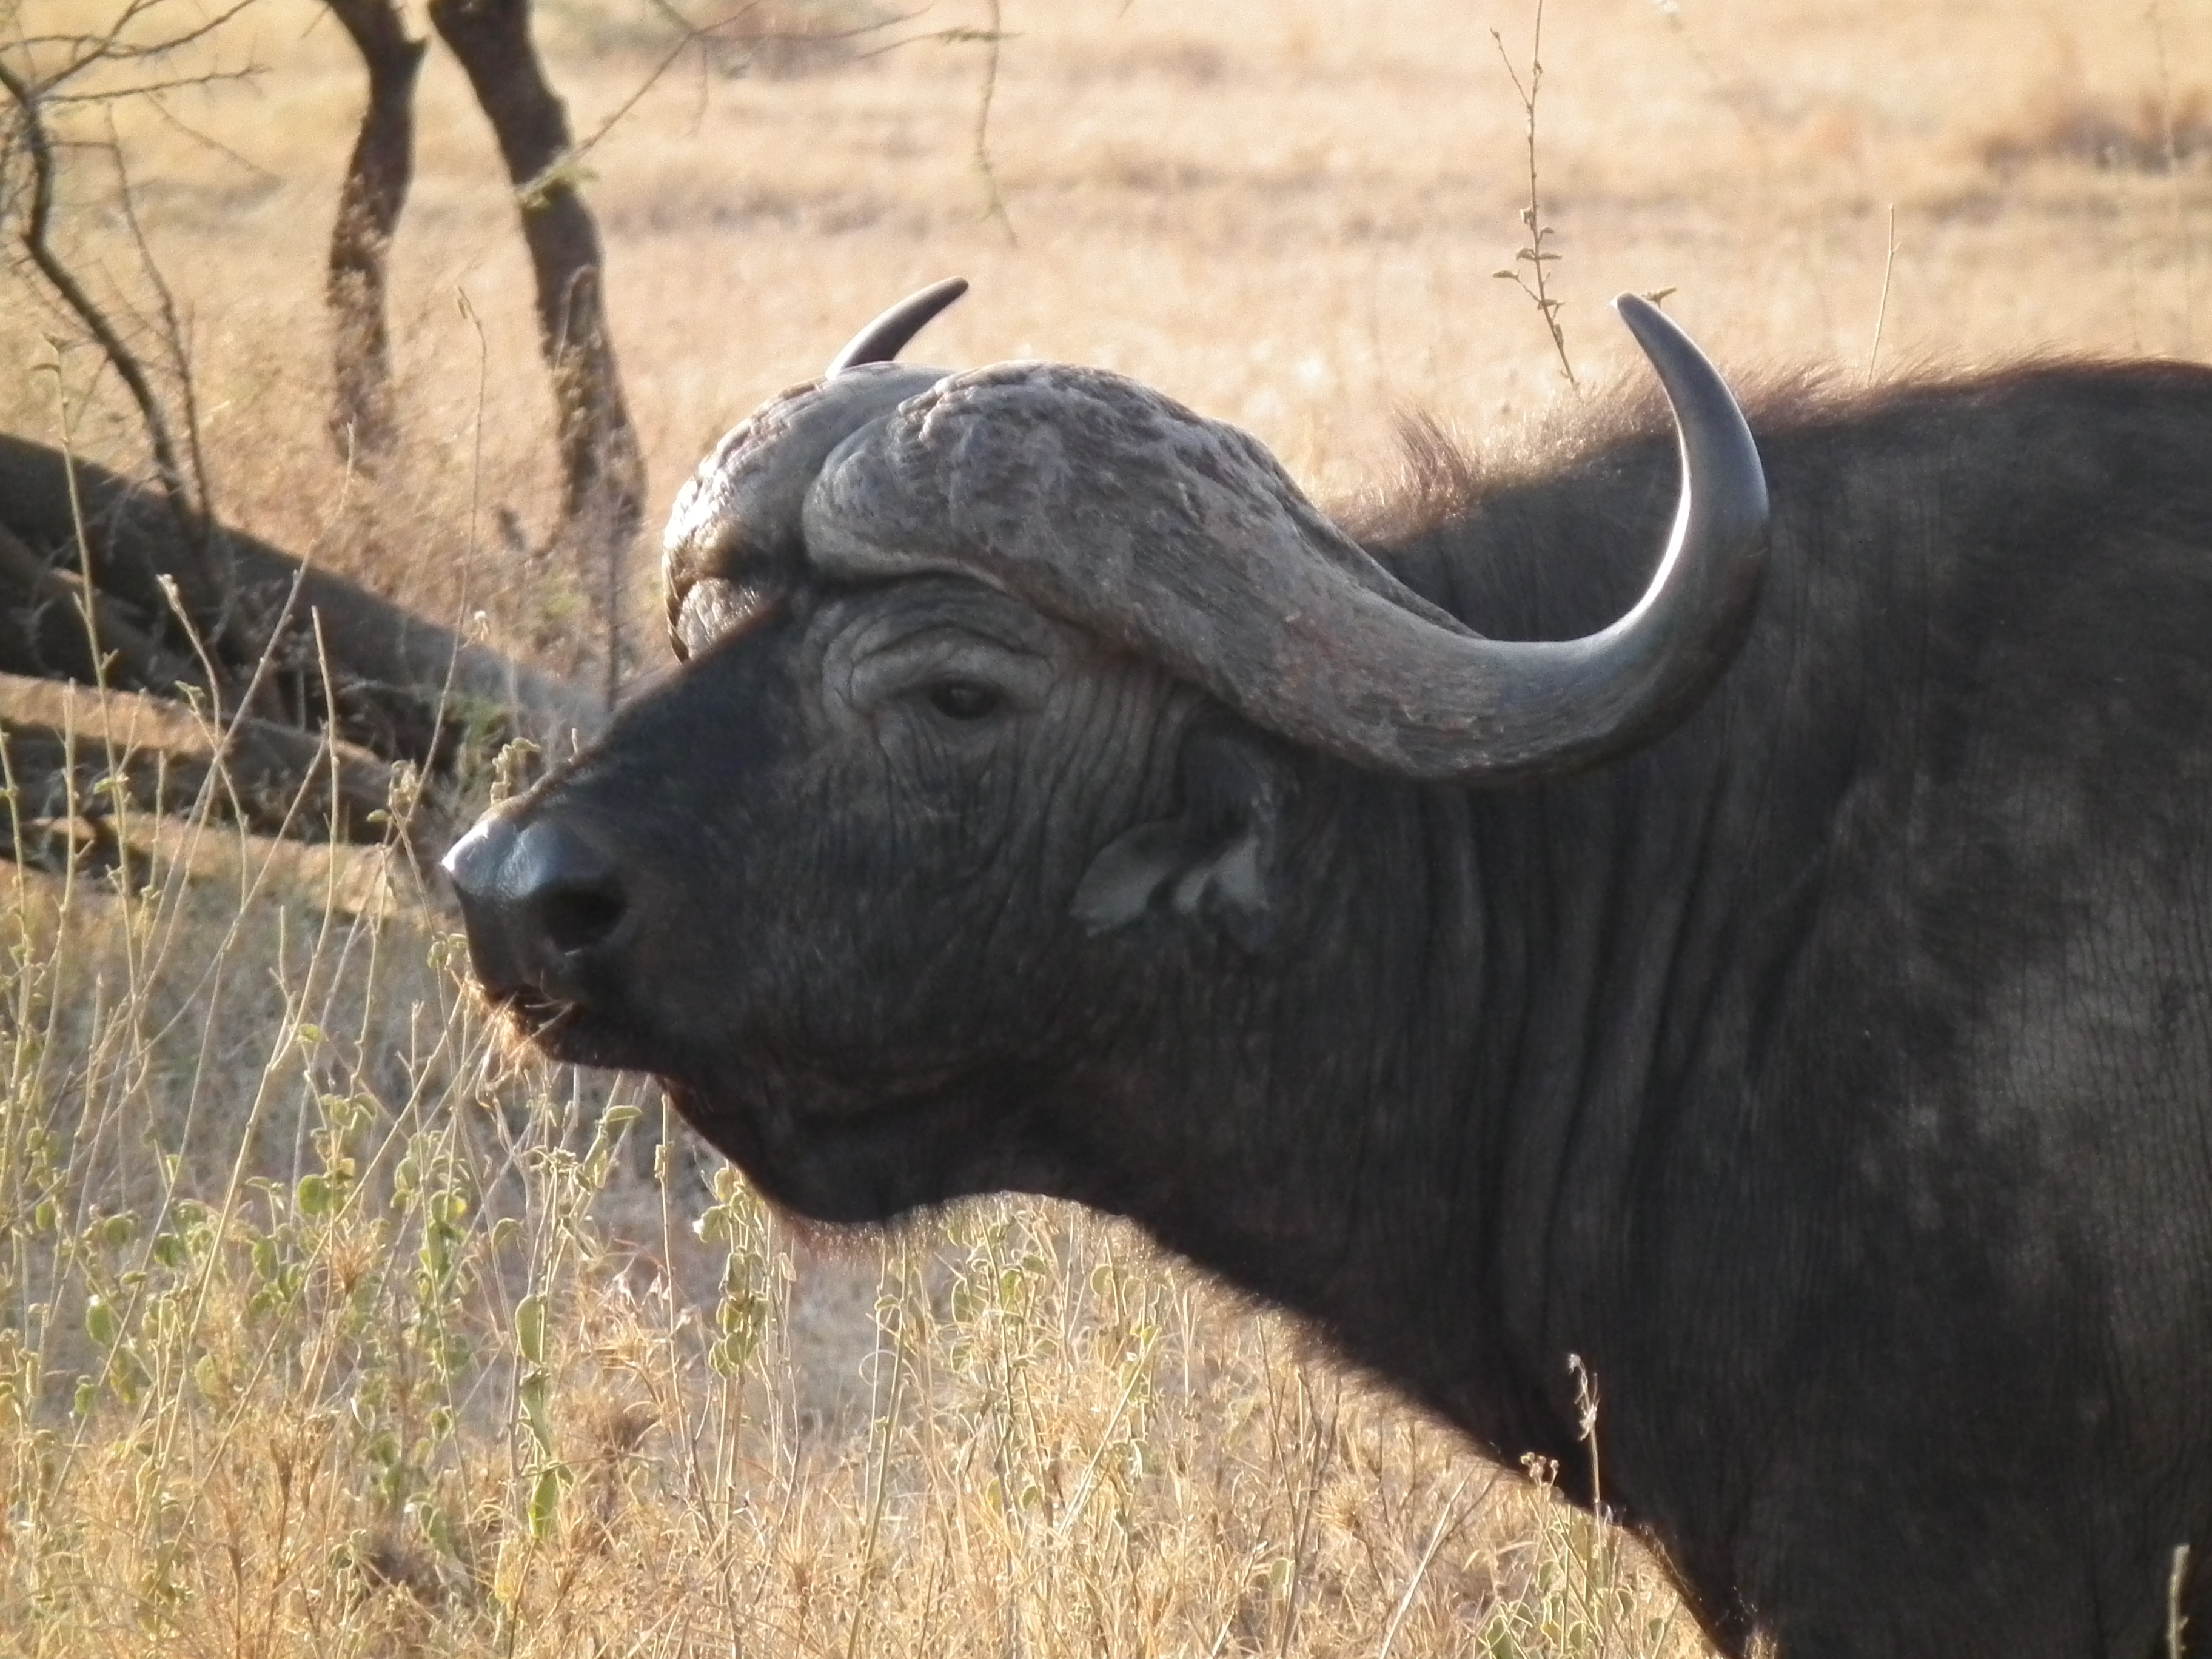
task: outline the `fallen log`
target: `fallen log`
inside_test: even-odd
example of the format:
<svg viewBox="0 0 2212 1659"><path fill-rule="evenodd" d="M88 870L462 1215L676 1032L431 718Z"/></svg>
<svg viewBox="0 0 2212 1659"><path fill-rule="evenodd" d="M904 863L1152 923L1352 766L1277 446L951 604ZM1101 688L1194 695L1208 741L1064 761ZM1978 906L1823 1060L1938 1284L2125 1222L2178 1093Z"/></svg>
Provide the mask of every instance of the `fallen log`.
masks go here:
<svg viewBox="0 0 2212 1659"><path fill-rule="evenodd" d="M200 665L163 645L137 610L88 585L73 571L64 571L39 555L3 522L0 522L0 670L32 672L94 683L110 678L122 684L167 688L202 681Z"/></svg>
<svg viewBox="0 0 2212 1659"><path fill-rule="evenodd" d="M274 652L297 673L318 678L326 659L331 684L319 687L327 715L343 738L388 758L409 760L428 771L442 770L459 732L525 737L548 749L596 728L603 715L598 699L567 681L464 639L343 577L234 529L216 538L231 562L234 602L241 607L254 653ZM188 684L205 678L188 655L159 636L172 612L161 585L197 557L167 501L125 476L26 438L0 433L0 528L50 576L89 586L102 600L124 607L152 651L112 663L128 688L167 696L177 688L149 678L186 666ZM0 588L41 580L19 558L0 558ZM250 679L252 663L234 660L216 667ZM79 568L79 519L93 569ZM296 584L287 629L277 626ZM114 659L122 637L102 647ZM48 584L48 601L62 597Z"/></svg>
<svg viewBox="0 0 2212 1659"><path fill-rule="evenodd" d="M333 916L390 918L421 902L425 895L416 866L382 847L267 838L178 818L149 815L124 821L80 818L28 821L17 824L0 853L36 870L106 878L140 893L175 882L219 882L325 906Z"/></svg>
<svg viewBox="0 0 2212 1659"><path fill-rule="evenodd" d="M392 766L343 741L247 717L216 724L180 702L138 694L0 673L0 750L12 834L0 825L0 854L15 855L14 843L26 826L98 823L125 812L204 815L241 823L256 833L300 839L377 842L390 834L395 805Z"/></svg>

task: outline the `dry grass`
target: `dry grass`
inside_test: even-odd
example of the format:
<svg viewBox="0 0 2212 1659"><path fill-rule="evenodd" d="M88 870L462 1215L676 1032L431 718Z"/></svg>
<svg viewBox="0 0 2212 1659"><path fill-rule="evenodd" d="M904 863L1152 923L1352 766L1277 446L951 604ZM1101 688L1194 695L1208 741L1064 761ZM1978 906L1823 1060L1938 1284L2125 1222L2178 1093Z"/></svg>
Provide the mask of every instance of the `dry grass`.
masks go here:
<svg viewBox="0 0 2212 1659"><path fill-rule="evenodd" d="M417 902L338 904L336 880L310 884L271 848L205 831L192 882L168 869L137 894L15 876L0 1131L0 1640L26 1654L907 1652L1128 1655L1370 1651L1654 1655L1694 1650L1671 1599L1618 1539L1472 1460L1443 1431L1411 1418L1114 1227L1045 1205L976 1204L828 1257L779 1230L726 1168L705 1173L630 1083L605 1086L514 1054L470 1000L458 945Z"/></svg>
<svg viewBox="0 0 2212 1659"><path fill-rule="evenodd" d="M9 873L0 936L0 1647L25 1653L760 1652L830 1654L1689 1654L1698 1647L1644 1563L1522 1480L1494 1471L1115 1228L1042 1206L980 1205L835 1254L793 1238L695 1156L637 1085L578 1079L507 1051L466 1000L449 921L381 855L319 866L213 831L166 840L146 890ZM672 72L591 153L620 347L659 499L752 403L806 374L889 296L956 270L978 289L926 338L929 361L1044 355L1108 363L1256 429L1325 495L1389 472L1401 408L1498 442L1575 406L1540 320L1493 272L1523 240L1521 116L1488 35L1524 51L1528 9L1494 0L1010 0L990 143L1017 241L988 217L973 154L978 46L749 44ZM1887 274L1881 367L2045 349L2195 352L2212 222L2198 66L2212 59L2212 0L2107 14L2071 4L1552 0L1546 15L1543 180L1567 350L1586 383L1629 370L1605 295L1657 287L1728 366L1866 365ZM442 57L426 71L421 167L395 270L404 453L372 489L325 447L320 251L359 91L342 39L309 0L262 0L209 46L259 80L118 112L149 236L188 312L222 507L257 530L521 648L572 649L577 587L507 545L543 533L554 491L522 258L488 135ZM0 281L0 422L135 459L112 389L25 284ZM642 3L543 0L549 55L586 133L633 93L668 38ZM72 195L71 234L113 293L129 292L106 182L88 164ZM96 0L0 0L0 30L100 15ZM981 0L918 14L904 33L980 26ZM878 14L790 4L759 15L782 29Z"/></svg>

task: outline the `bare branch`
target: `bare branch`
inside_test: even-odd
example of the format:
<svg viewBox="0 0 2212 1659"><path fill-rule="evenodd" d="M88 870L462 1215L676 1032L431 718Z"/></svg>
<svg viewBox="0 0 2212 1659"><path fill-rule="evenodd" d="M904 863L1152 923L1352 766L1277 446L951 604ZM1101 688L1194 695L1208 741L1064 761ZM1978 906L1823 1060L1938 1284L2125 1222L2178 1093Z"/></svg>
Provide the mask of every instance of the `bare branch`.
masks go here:
<svg viewBox="0 0 2212 1659"><path fill-rule="evenodd" d="M135 98L153 98L167 92L246 82L258 78L261 71L253 66L233 70L212 70L82 93L48 92L41 94L42 105L52 108L93 105L108 105Z"/></svg>
<svg viewBox="0 0 2212 1659"><path fill-rule="evenodd" d="M137 408L153 461L148 483L85 463L60 449L0 434L0 670L108 689L116 683L165 697L182 685L205 695L201 711L132 712L135 729L165 718L156 757L104 787L84 774L94 755L66 721L46 730L30 693L0 679L0 718L17 754L44 754L46 781L79 818L101 787L170 810L181 779L197 775L255 827L354 836L384 807L384 769L364 755L337 760L315 726L432 773L447 767L465 740L507 733L552 743L594 721L595 711L573 688L433 625L342 579L222 526L214 512L192 375L189 313L155 261L112 118L104 145L71 130L58 107L144 96L169 121L159 89L236 79L237 74L114 74L210 33L197 16L159 46L124 38L176 0L125 0L105 34L68 38L31 63L19 38L0 63L0 160L7 165L3 227L60 332L94 344ZM408 38L398 0L326 0L370 61L373 106L333 240L332 304L356 288L374 305L376 371L386 375L381 263L409 179L412 88L427 43ZM57 247L60 207L93 148L116 168L112 201L142 268L118 287ZM601 340L596 241L540 312L558 398L574 386L576 337ZM635 533L643 472L617 389L612 407L631 466L627 521L599 494L590 503L628 539ZM603 424L587 431L603 471L623 459ZM524 205L526 231L539 197L559 194L558 176L536 180ZM70 720L93 715L56 689ZM563 399L565 439L579 399Z"/></svg>
<svg viewBox="0 0 2212 1659"><path fill-rule="evenodd" d="M139 220L120 143L110 115L110 152L116 173L118 199L144 280L154 292L160 317L160 337L169 356L169 368L180 398L196 505L206 532L201 539L211 562L222 557L214 537L220 532L210 476L205 463L196 388L190 365L190 353L173 293L150 250Z"/></svg>
<svg viewBox="0 0 2212 1659"><path fill-rule="evenodd" d="M264 183L280 182L281 175L260 166L235 149L185 121L171 110L157 90L142 93L145 103L173 129L200 145L213 151Z"/></svg>
<svg viewBox="0 0 2212 1659"><path fill-rule="evenodd" d="M888 15L842 28L764 28L738 31L732 40L724 38L761 7L764 0L750 0L714 23L693 24L668 0L648 0L648 3L685 37L686 43L702 46L732 46L746 50L776 45L810 46L836 45L876 34L911 21L921 14L917 11ZM978 31L950 30L940 33L910 36L854 56L864 61L902 46L926 40L978 39ZM604 130L580 148L586 149L604 134Z"/></svg>
<svg viewBox="0 0 2212 1659"><path fill-rule="evenodd" d="M83 49L61 69L39 83L37 90L42 100L67 81L101 64L137 61L162 57L212 35L252 5L255 0L241 0L173 34L141 45L123 38L132 23L158 9L165 0L131 0L101 33L67 37L49 37Z"/></svg>
<svg viewBox="0 0 2212 1659"><path fill-rule="evenodd" d="M989 23L985 39L986 54L985 74L980 94L973 137L972 159L983 184L987 198L987 216L995 217L1003 228L1010 245L1018 245L1018 240L1000 191L988 144L988 125L996 90L1002 39L1002 0L988 0Z"/></svg>
<svg viewBox="0 0 2212 1659"><path fill-rule="evenodd" d="M31 199L18 237L27 258L100 349L131 394L145 426L156 476L179 527L185 556L175 568L197 623L212 633L220 632L228 604L229 585L215 551L203 538L206 524L179 456L166 414L142 362L52 246L49 238L54 194L54 149L40 109L40 93L0 58L0 86L15 104L31 173Z"/></svg>
<svg viewBox="0 0 2212 1659"><path fill-rule="evenodd" d="M693 38L684 38L675 44L624 100L602 123L598 129L569 152L572 160L580 161L590 153L651 91L684 53L698 42Z"/></svg>

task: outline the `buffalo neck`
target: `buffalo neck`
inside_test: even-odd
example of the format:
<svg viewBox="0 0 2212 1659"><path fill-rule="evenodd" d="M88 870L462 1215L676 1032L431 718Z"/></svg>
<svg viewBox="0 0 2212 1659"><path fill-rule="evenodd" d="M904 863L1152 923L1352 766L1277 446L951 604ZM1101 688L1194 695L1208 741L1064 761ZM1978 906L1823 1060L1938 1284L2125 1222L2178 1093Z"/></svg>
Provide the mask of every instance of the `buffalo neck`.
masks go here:
<svg viewBox="0 0 2212 1659"><path fill-rule="evenodd" d="M1193 999L1218 1025L1266 1035L1224 1056L1203 1043L1169 1041L1165 1048L1200 1061L1170 1092L1186 1127L1176 1155L1149 1165L1208 1173L1173 1190L1084 1194L1137 1217L1166 1243L1256 1294L1299 1310L1346 1356L1396 1382L1508 1461L1532 1452L1557 1461L1562 1490L1588 1495L1574 1356L1611 1396L1639 1389L1656 1356L1633 1313L1641 1194L1658 1164L1667 1186L1695 1176L1672 1167L1697 1088L1759 970L1741 929L1729 840L1742 802L1719 734L1730 717L1711 710L1631 761L1548 785L1497 789L1405 783L1316 759L1301 785L1304 833L1294 853L1297 913L1243 988ZM1664 526L1667 455L1656 448L1648 465L1617 479L1616 552L1589 559L1565 593L1570 609L1598 611L1643 577L1642 521ZM1464 616L1482 611L1486 574L1501 565L1472 520L1397 568L1418 592ZM1635 1447L1607 1446L1607 1495L1633 1501ZM1530 633L1588 625L1577 617L1522 621Z"/></svg>
<svg viewBox="0 0 2212 1659"><path fill-rule="evenodd" d="M1292 854L1304 905L1250 972L1173 1000L1149 1064L1109 1115L1124 1145L1081 1160L1091 1168L1176 1171L1136 1187L1086 1185L1073 1194L1133 1217L1166 1243L1256 1295L1297 1309L1345 1356L1395 1382L1508 1461L1532 1452L1559 1461L1563 1490L1584 1488L1572 1353L1595 1368L1610 1361L1605 1327L1626 1228L1630 1168L1666 1108L1650 1085L1696 1046L1681 1023L1698 1000L1687 976L1660 1003L1644 966L1656 955L1695 956L1698 896L1652 879L1655 870L1700 828L1697 802L1676 796L1652 812L1635 778L1611 778L1510 794L1402 784L1321 762L1303 787L1307 834ZM1230 1054L1188 1036L1192 1022L1255 1034ZM1165 1147L1133 1145L1133 1123L1166 1138Z"/></svg>

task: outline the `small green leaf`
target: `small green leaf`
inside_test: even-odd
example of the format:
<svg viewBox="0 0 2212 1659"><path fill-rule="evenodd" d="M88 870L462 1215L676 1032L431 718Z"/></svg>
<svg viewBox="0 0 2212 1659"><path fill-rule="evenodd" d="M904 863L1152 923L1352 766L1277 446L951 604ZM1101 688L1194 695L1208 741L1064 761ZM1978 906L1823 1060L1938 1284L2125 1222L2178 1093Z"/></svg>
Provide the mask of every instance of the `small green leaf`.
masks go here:
<svg viewBox="0 0 2212 1659"><path fill-rule="evenodd" d="M545 1358L546 1312L544 1297L541 1294L533 1293L523 1298L517 1307L514 1316L514 1326L518 1351L522 1358L532 1365L544 1365Z"/></svg>
<svg viewBox="0 0 2212 1659"><path fill-rule="evenodd" d="M532 1370L519 1383L518 1395L527 1429L540 1455L550 1458L554 1451L554 1434L550 1413L551 1378L544 1370Z"/></svg>
<svg viewBox="0 0 2212 1659"><path fill-rule="evenodd" d="M528 1526L531 1537L538 1543L550 1542L557 1530L560 1498L569 1474L565 1465L553 1462L541 1468L533 1486L528 1506Z"/></svg>
<svg viewBox="0 0 2212 1659"><path fill-rule="evenodd" d="M119 1334L118 1323L112 1305L104 1297L94 1294L88 1299L85 1316L85 1329L94 1343L103 1350L112 1347Z"/></svg>
<svg viewBox="0 0 2212 1659"><path fill-rule="evenodd" d="M126 1341L118 1345L115 1351L109 1375L110 1385L126 1405L135 1405L146 1387L152 1382L152 1374L132 1345Z"/></svg>

